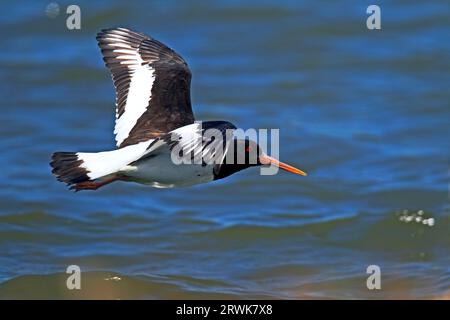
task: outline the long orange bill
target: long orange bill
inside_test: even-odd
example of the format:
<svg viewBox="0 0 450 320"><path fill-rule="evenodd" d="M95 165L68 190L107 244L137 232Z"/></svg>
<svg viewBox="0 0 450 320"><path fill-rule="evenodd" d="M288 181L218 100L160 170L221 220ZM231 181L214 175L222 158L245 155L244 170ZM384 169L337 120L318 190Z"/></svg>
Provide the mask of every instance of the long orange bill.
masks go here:
<svg viewBox="0 0 450 320"><path fill-rule="evenodd" d="M304 176L307 176L307 173L299 169L289 165L267 155L261 155L259 158L261 163L264 165L274 165L286 171L296 174Z"/></svg>

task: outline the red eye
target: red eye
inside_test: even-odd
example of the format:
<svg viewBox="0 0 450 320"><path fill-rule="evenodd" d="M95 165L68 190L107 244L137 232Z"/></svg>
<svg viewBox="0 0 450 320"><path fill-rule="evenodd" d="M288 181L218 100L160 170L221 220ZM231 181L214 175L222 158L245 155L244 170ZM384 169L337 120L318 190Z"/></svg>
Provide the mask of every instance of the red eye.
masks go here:
<svg viewBox="0 0 450 320"><path fill-rule="evenodd" d="M252 148L251 147L247 147L246 146L245 151L248 153L252 152Z"/></svg>

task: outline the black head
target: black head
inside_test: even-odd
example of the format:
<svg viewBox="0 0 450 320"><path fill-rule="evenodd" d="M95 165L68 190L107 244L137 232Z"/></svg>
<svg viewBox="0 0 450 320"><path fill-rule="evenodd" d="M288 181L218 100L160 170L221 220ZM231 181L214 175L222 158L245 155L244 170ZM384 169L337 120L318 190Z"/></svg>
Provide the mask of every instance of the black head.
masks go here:
<svg viewBox="0 0 450 320"><path fill-rule="evenodd" d="M250 167L262 165L258 157L263 154L262 150L259 145L255 142L251 140L247 139L237 139L235 138L227 149L225 156L221 164L217 164L214 169L215 180L224 178L232 174Z"/></svg>
<svg viewBox="0 0 450 320"><path fill-rule="evenodd" d="M273 165L289 172L302 175L306 175L306 173L298 169L277 160L267 155L257 143L248 139L240 139L234 138L233 141L227 149L223 162L214 166L214 179L216 180L224 178L247 168L264 165Z"/></svg>

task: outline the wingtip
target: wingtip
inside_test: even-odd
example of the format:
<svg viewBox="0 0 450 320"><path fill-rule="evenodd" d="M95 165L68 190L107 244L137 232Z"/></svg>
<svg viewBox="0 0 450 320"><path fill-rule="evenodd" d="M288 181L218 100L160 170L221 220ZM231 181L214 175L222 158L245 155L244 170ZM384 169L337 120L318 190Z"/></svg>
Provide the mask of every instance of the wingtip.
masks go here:
<svg viewBox="0 0 450 320"><path fill-rule="evenodd" d="M124 36L129 37L140 39L153 39L152 37L144 33L140 32L133 28L123 27L112 27L110 28L106 28L97 33L96 39L100 40L106 35Z"/></svg>
<svg viewBox="0 0 450 320"><path fill-rule="evenodd" d="M101 34L113 33L118 31L130 33L139 33L132 28L124 27L109 27L111 28L106 28L99 30L101 31L97 33L97 36Z"/></svg>
<svg viewBox="0 0 450 320"><path fill-rule="evenodd" d="M100 30L97 34L96 38L97 40L103 37L104 35L114 33L114 31L120 31L127 32L132 31L131 29L123 27L111 27L109 28L105 28Z"/></svg>

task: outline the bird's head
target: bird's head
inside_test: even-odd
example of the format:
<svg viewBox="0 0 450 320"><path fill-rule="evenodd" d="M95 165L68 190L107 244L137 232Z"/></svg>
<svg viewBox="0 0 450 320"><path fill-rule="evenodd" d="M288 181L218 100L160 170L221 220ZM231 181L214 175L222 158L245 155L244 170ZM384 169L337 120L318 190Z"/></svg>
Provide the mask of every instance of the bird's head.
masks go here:
<svg viewBox="0 0 450 320"><path fill-rule="evenodd" d="M289 172L305 176L308 175L303 171L267 155L261 147L254 141L247 138L245 139L239 139L235 138L230 145L221 164L217 164L214 171L215 173L215 180L220 179L247 168L255 166L268 166L272 165Z"/></svg>

